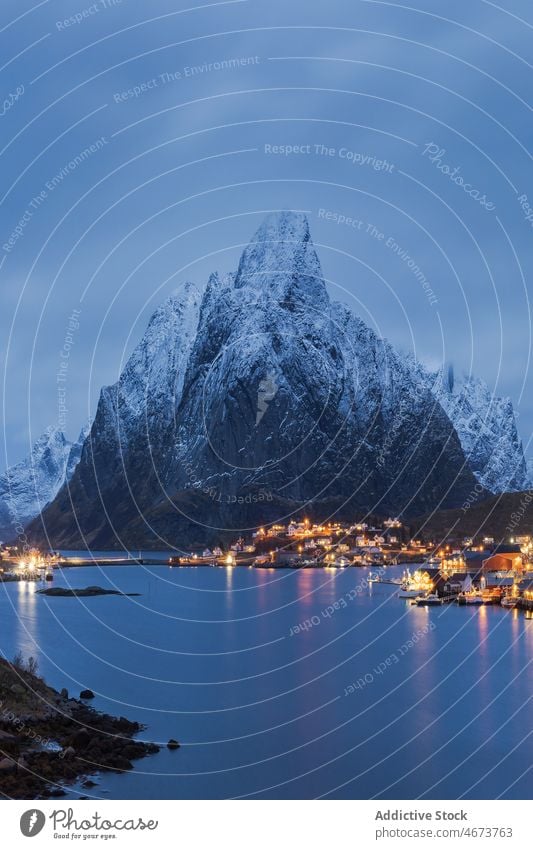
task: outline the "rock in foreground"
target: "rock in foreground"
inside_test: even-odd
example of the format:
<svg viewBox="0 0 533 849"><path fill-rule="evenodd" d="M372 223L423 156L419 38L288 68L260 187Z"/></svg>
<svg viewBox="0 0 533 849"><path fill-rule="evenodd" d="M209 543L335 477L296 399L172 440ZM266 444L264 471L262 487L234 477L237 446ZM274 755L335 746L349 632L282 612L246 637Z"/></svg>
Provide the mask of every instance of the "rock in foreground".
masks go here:
<svg viewBox="0 0 533 849"><path fill-rule="evenodd" d="M35 674L35 666L31 663L27 666L18 661L10 663L0 659L0 738L3 757L0 761L0 793L4 798L27 799L52 797L60 792L64 783L72 783L81 777L103 771L123 772L132 768L132 761L158 751L158 746L133 739L133 735L142 730L142 726L125 718L103 714L76 700L66 698L49 686Z"/></svg>

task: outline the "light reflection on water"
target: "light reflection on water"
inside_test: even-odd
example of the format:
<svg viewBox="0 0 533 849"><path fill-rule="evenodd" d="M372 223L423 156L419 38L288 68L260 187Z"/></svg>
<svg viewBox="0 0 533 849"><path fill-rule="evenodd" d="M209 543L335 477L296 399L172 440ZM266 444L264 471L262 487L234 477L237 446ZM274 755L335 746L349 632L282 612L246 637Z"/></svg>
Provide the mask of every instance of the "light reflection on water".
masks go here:
<svg viewBox="0 0 533 849"><path fill-rule="evenodd" d="M314 796L413 798L497 797L530 798L529 781L533 644L530 615L490 606L472 609L450 605L440 608L418 608L395 597L395 587L377 584L365 587L366 570L273 570L143 567L77 568L56 575L54 585L86 586L92 583L141 593L141 597L51 598L36 596L34 584L0 584L1 653L9 657L19 651L38 656L41 670L58 689L66 685L73 694L88 686L97 693L96 707L147 723L146 737L165 743L171 735L184 743L181 749L138 762L132 774L105 777L100 786L111 790L107 798L214 798L249 795L307 799ZM345 695L347 686L359 682L353 693ZM294 630L308 620L312 626Z"/></svg>
<svg viewBox="0 0 533 849"><path fill-rule="evenodd" d="M25 657L34 656L39 653L39 647L35 640L35 635L39 629L38 621L40 609L35 591L40 587L34 582L21 582L11 585L15 590L16 594L12 602L12 609L16 615L12 615L10 618L14 625L14 631L17 648Z"/></svg>

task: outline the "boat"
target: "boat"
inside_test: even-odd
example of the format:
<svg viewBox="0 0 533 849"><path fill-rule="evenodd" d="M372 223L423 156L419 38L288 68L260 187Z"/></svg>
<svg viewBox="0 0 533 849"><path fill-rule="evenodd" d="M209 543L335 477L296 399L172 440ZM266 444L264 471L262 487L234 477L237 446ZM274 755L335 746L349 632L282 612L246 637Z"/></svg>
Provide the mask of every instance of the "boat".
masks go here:
<svg viewBox="0 0 533 849"><path fill-rule="evenodd" d="M368 576L368 583L382 583L384 580L385 569L379 569L374 572L370 572Z"/></svg>
<svg viewBox="0 0 533 849"><path fill-rule="evenodd" d="M406 569L403 574L401 579L398 582L400 586L399 592L397 594L398 598L415 599L427 593L428 589L423 587L419 584L416 583L409 569Z"/></svg>
<svg viewBox="0 0 533 849"><path fill-rule="evenodd" d="M437 606L442 604L442 600L437 594L433 593L429 593L428 595L422 596L418 596L415 601L417 606Z"/></svg>
<svg viewBox="0 0 533 849"><path fill-rule="evenodd" d="M413 583L404 581L400 584L400 588L397 594L398 598L416 598L421 595L421 591L420 587L416 587Z"/></svg>
<svg viewBox="0 0 533 849"><path fill-rule="evenodd" d="M368 582L371 584L381 584L397 586L401 586L401 582L399 579L395 579L391 578L391 579L380 577L375 578L369 578Z"/></svg>
<svg viewBox="0 0 533 849"><path fill-rule="evenodd" d="M501 600L502 596L502 592L501 588L491 588L482 590L482 598L484 604L499 604Z"/></svg>
<svg viewBox="0 0 533 849"><path fill-rule="evenodd" d="M505 608L513 608L517 606L518 600L516 597L511 596L507 595L501 599L501 606Z"/></svg>
<svg viewBox="0 0 533 849"><path fill-rule="evenodd" d="M484 603L483 597L481 593L476 591L472 591L470 592L463 592L459 594L457 598L457 602L462 605L480 605Z"/></svg>

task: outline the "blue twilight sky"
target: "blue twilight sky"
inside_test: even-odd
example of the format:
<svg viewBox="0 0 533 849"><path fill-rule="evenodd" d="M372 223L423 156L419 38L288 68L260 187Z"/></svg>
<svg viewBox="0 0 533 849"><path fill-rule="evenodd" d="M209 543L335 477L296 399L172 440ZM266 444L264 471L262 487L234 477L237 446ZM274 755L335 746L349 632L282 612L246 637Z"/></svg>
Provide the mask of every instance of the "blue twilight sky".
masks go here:
<svg viewBox="0 0 533 849"><path fill-rule="evenodd" d="M114 382L154 308L187 278L203 285L212 269L234 270L240 253L268 209L306 209L332 297L345 300L396 346L435 366L444 361L485 378L495 393L513 398L527 455L533 423L529 295L533 256L532 106L533 74L533 8L528 0L413 1L415 6L374 0L194 2L90 0L2 0L0 27L3 105L0 110L1 310L4 437L2 467L21 458L47 425L59 423L57 373L67 333L71 333L66 386L66 432L72 439L94 411L101 385Z"/></svg>

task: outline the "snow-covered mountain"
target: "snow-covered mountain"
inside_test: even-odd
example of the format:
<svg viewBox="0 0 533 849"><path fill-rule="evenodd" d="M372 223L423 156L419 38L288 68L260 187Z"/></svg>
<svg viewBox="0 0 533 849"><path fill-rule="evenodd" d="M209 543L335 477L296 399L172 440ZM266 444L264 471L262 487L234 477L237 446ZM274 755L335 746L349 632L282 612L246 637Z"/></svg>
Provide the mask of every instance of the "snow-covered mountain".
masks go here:
<svg viewBox="0 0 533 849"><path fill-rule="evenodd" d="M526 490L531 483L521 441L518 432L513 406L510 399L495 396L484 381L473 376L456 376L453 366L449 365L432 374L420 367L420 373L427 375L428 385L454 425L471 468L480 484L493 494Z"/></svg>
<svg viewBox="0 0 533 849"><path fill-rule="evenodd" d="M0 540L7 541L16 537L30 520L37 516L45 506L53 500L65 482L70 480L80 459L82 446L89 432L89 427L82 429L78 440L72 444L59 428L49 427L33 445L29 455L22 461L8 469L0 478Z"/></svg>
<svg viewBox="0 0 533 849"><path fill-rule="evenodd" d="M413 515L463 502L477 484L455 429L422 373L343 306L330 301L305 215L286 211L268 217L243 253L235 275L212 275L202 296L190 283L157 310L116 385L102 390L96 418L73 478L42 515L55 546L164 545L211 539L225 529L232 532L309 508L318 515L334 510L353 515L354 510ZM30 528L38 536L39 522Z"/></svg>
<svg viewBox="0 0 533 849"><path fill-rule="evenodd" d="M462 488L469 473L455 433L439 404L401 357L360 320L339 304L330 302L305 215L287 213L268 217L242 256L235 280L209 286L204 300L200 323L187 371L180 408L176 457L166 481L168 489L180 491L190 486L188 468L193 465L197 478L213 489L226 504L258 487L276 498L302 502L343 498L362 509L426 510L435 503L435 496L447 501L447 487ZM257 424L258 393L261 382L269 378L272 388L267 410ZM230 523L230 510L222 511L223 521ZM246 511L251 522L258 511Z"/></svg>

